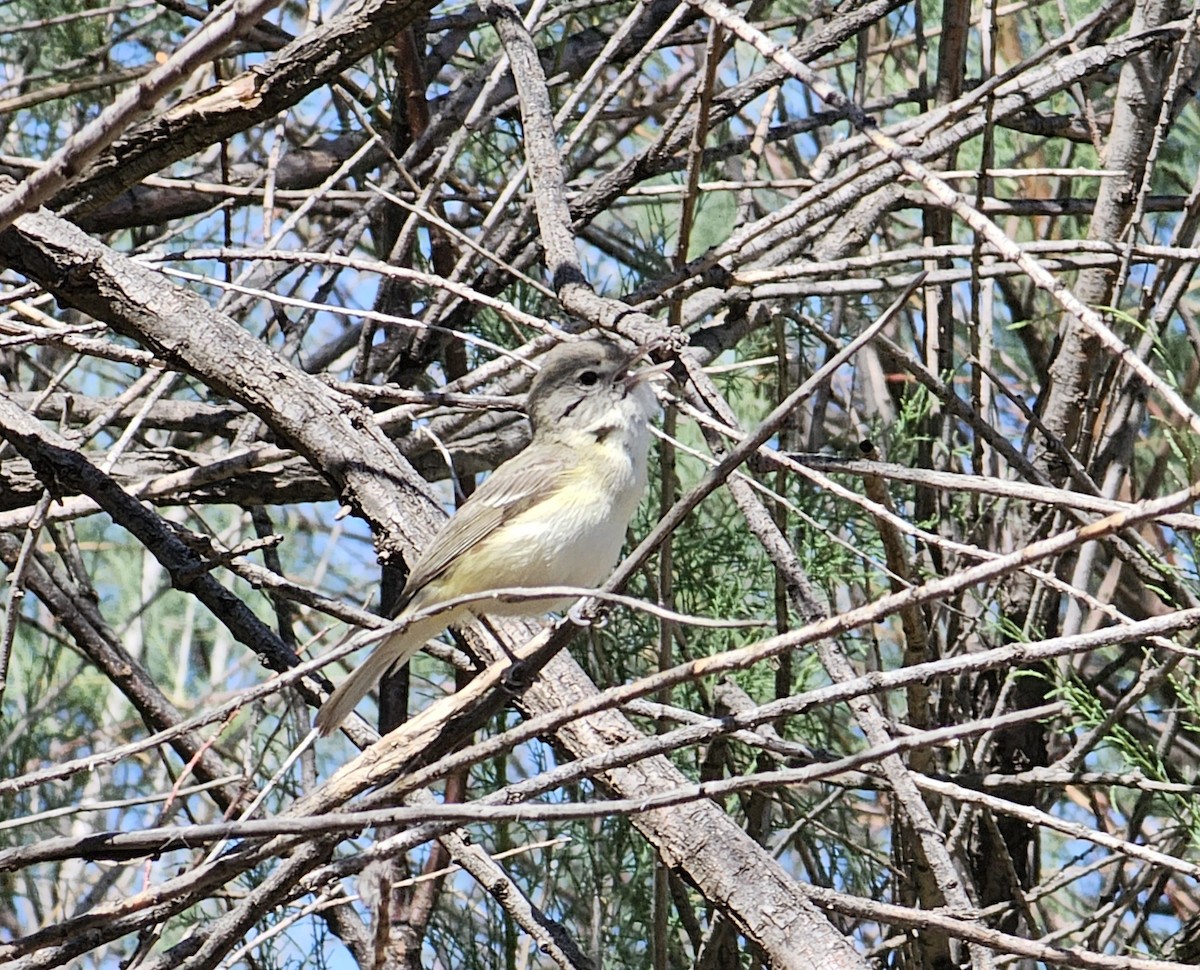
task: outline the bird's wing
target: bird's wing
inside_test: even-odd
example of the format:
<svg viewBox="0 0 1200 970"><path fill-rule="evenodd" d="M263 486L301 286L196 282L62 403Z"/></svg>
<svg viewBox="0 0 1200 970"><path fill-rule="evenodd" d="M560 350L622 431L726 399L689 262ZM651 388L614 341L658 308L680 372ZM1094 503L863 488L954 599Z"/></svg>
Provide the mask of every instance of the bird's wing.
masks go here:
<svg viewBox="0 0 1200 970"><path fill-rule="evenodd" d="M532 444L518 456L499 467L462 506L428 545L413 567L399 602L401 609L426 585L447 570L460 555L480 541L504 522L520 514L557 488L573 466L571 450L558 446Z"/></svg>

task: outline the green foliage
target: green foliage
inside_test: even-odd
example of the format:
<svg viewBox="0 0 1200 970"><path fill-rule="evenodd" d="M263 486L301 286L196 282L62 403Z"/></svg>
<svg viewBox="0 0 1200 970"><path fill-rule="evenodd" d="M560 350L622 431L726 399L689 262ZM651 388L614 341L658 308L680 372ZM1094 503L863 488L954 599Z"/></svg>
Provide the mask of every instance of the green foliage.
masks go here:
<svg viewBox="0 0 1200 970"><path fill-rule="evenodd" d="M693 259L726 241L729 237L736 222L737 205L735 195L731 192L720 191L701 194L697 207L695 220L689 244L688 258Z"/></svg>
<svg viewBox="0 0 1200 970"><path fill-rule="evenodd" d="M1090 731L1105 725L1105 731L1096 754L1104 768L1118 772L1134 771L1153 782L1171 784L1180 782L1179 774L1155 747L1152 740L1121 723L1108 723L1109 713L1104 703L1076 677L1061 678L1054 694L1070 704L1074 731ZM1132 804L1129 811L1142 812L1150 810L1148 803L1153 802L1153 811L1171 817L1186 833L1193 849L1200 849L1200 811L1193 796L1164 792L1145 794L1126 793L1117 788L1115 796ZM1199 734L1194 717L1200 713L1200 681L1193 672L1173 673L1168 679L1176 695L1178 705L1192 715L1193 721L1183 729L1190 734ZM1149 663L1155 663L1148 651L1144 658ZM1142 802L1142 809L1132 808L1134 802Z"/></svg>

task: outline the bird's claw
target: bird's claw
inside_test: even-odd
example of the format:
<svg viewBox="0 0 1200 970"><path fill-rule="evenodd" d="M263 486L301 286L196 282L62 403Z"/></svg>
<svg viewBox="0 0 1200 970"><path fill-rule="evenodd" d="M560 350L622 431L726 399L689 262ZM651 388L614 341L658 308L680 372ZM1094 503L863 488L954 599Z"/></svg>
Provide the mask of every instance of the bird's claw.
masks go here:
<svg viewBox="0 0 1200 970"><path fill-rule="evenodd" d="M585 601L579 601L567 611L566 618L575 625L581 627L593 627L597 629L602 629L608 624L608 614L606 608L602 605L596 608L589 613L585 613L584 608Z"/></svg>

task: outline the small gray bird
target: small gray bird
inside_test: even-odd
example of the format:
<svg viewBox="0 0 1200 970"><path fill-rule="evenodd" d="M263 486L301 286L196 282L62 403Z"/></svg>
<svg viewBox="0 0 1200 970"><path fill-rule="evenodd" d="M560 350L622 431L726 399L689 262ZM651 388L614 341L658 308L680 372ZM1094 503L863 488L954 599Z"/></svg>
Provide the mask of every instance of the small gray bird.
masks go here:
<svg viewBox="0 0 1200 970"><path fill-rule="evenodd" d="M617 561L626 531L647 483L648 423L658 406L646 379L659 368L630 373L629 367L641 356L624 352L607 339L561 344L547 354L528 394L527 408L534 433L530 445L498 468L443 527L415 563L401 597L397 619L457 597L502 588L559 585L595 587L604 580ZM334 692L318 713L316 723L321 735L331 734L389 669L407 662L429 638L477 613L535 616L570 604L556 599L508 603L486 600L436 613L383 640Z"/></svg>

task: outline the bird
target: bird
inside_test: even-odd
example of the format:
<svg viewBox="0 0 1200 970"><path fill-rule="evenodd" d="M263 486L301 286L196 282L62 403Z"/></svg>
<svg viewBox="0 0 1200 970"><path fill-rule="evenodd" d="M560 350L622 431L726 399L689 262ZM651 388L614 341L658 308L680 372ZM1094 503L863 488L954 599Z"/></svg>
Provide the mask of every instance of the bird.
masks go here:
<svg viewBox="0 0 1200 970"><path fill-rule="evenodd" d="M497 468L440 529L413 565L393 616L399 620L421 611L436 610L383 639L334 691L318 712L315 725L322 736L330 735L387 672L408 662L427 640L479 613L516 616L536 616L566 607L572 601L552 598L503 603L493 598L436 612L437 605L458 597L504 588L563 585L597 587L615 566L629 525L646 486L651 421L658 404L648 380L664 367L631 368L644 354L625 351L610 339L604 338L561 343L547 353L527 395L526 409L533 429L530 445Z"/></svg>

